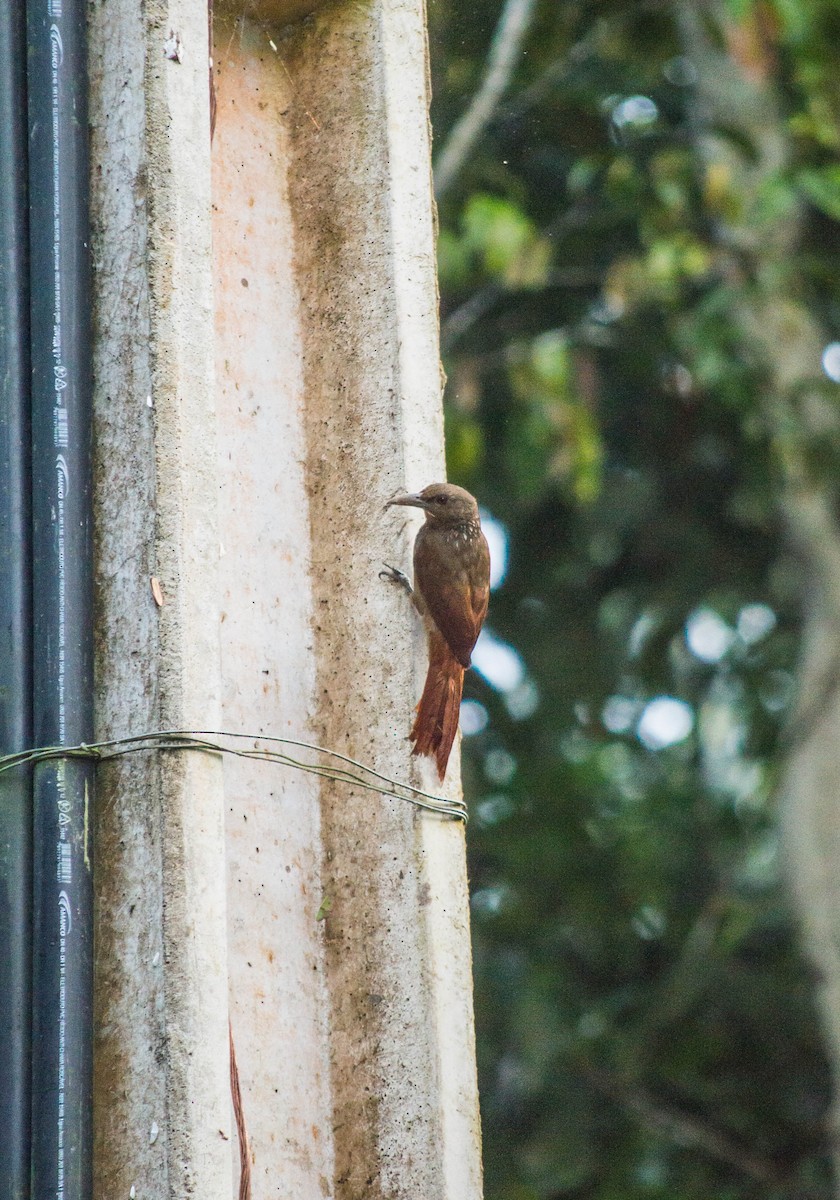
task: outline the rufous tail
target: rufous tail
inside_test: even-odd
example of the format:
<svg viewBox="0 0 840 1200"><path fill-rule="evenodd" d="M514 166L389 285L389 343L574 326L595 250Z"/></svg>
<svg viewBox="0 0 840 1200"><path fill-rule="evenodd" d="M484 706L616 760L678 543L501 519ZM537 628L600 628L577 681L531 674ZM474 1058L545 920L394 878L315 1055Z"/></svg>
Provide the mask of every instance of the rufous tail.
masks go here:
<svg viewBox="0 0 840 1200"><path fill-rule="evenodd" d="M410 736L414 744L412 753L416 755L428 755L435 758L440 779L444 778L449 757L458 727L464 675L464 669L454 655L442 635L435 630L429 637L429 666L423 692L417 708L417 715Z"/></svg>

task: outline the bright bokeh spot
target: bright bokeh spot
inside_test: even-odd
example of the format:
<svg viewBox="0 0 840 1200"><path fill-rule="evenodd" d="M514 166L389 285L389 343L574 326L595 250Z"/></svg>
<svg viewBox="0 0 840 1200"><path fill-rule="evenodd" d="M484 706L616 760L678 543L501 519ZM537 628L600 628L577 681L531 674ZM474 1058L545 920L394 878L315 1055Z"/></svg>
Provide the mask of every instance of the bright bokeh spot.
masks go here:
<svg viewBox="0 0 840 1200"><path fill-rule="evenodd" d="M822 366L827 376L834 382L840 382L840 342L834 342L827 345L824 350L822 357Z"/></svg>
<svg viewBox="0 0 840 1200"><path fill-rule="evenodd" d="M485 827L494 825L508 818L515 811L515 807L510 797L503 793L496 793L482 799L476 806L476 815L480 824Z"/></svg>
<svg viewBox="0 0 840 1200"><path fill-rule="evenodd" d="M740 610L737 620L736 627L738 635L745 644L751 645L759 641L773 630L777 622L775 614L767 605L759 603L747 604Z"/></svg>
<svg viewBox="0 0 840 1200"><path fill-rule="evenodd" d="M633 725L638 715L639 709L638 702L627 697L616 695L608 697L604 705L601 718L605 728L611 733L619 734L627 732Z"/></svg>
<svg viewBox="0 0 840 1200"><path fill-rule="evenodd" d="M654 124L658 118L659 112L656 104L651 98L643 95L634 95L620 101L614 107L611 114L614 124L620 128L645 129Z"/></svg>
<svg viewBox="0 0 840 1200"><path fill-rule="evenodd" d="M524 681L526 674L523 661L515 649L485 628L480 635L472 656L472 664L490 685L498 691L506 693L514 691Z"/></svg>
<svg viewBox="0 0 840 1200"><path fill-rule="evenodd" d="M481 732L486 728L489 719L487 711L481 703L472 699L467 699L462 702L460 709L460 726L464 736L472 736Z"/></svg>
<svg viewBox="0 0 840 1200"><path fill-rule="evenodd" d="M694 716L692 708L685 702L674 697L662 696L654 699L645 706L638 723L636 732L641 742L650 750L658 751L680 743L688 737L694 726Z"/></svg>
<svg viewBox="0 0 840 1200"><path fill-rule="evenodd" d="M488 752L484 759L483 767L485 775L490 782L500 786L505 786L510 783L516 772L516 761L512 755L503 748L498 747Z"/></svg>
<svg viewBox="0 0 840 1200"><path fill-rule="evenodd" d="M532 716L539 706L540 697L538 689L532 678L526 677L517 687L506 693L505 698L505 705L511 717L515 720L523 720Z"/></svg>
<svg viewBox="0 0 840 1200"><path fill-rule="evenodd" d="M512 902L512 891L504 884L479 889L472 895L470 901L472 909L476 914L491 917L496 915Z"/></svg>
<svg viewBox="0 0 840 1200"><path fill-rule="evenodd" d="M507 572L509 549L509 535L505 526L485 510L481 508L480 513L482 528L489 546L491 563L490 578L490 584L491 590L495 590L503 582Z"/></svg>
<svg viewBox="0 0 840 1200"><path fill-rule="evenodd" d="M702 608L694 611L686 621L685 634L687 645L694 656L706 663L715 663L720 661L730 648L735 638L735 631L712 609Z"/></svg>
<svg viewBox="0 0 840 1200"><path fill-rule="evenodd" d="M628 655L632 658L638 658L644 650L650 636L656 631L658 623L653 613L643 612L635 621L629 635L628 644Z"/></svg>

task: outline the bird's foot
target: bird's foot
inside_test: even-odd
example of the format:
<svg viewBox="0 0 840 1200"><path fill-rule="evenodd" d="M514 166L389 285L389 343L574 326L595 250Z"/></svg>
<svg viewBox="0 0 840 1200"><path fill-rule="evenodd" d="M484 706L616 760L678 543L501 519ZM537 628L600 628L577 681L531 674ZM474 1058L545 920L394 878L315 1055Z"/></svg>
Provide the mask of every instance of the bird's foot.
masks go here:
<svg viewBox="0 0 840 1200"><path fill-rule="evenodd" d="M379 578L388 582L396 584L402 588L409 596L413 596L413 590L410 582L407 576L400 570L387 564L383 564L384 569L379 572Z"/></svg>

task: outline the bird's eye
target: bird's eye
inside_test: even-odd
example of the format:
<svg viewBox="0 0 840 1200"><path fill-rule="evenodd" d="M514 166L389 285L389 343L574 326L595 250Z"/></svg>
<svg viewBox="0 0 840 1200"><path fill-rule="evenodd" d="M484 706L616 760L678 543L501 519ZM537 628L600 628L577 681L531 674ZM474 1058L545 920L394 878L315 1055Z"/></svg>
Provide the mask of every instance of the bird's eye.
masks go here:
<svg viewBox="0 0 840 1200"><path fill-rule="evenodd" d="M438 503L443 504L447 504L448 497L444 495L439 495L441 496L436 497Z"/></svg>

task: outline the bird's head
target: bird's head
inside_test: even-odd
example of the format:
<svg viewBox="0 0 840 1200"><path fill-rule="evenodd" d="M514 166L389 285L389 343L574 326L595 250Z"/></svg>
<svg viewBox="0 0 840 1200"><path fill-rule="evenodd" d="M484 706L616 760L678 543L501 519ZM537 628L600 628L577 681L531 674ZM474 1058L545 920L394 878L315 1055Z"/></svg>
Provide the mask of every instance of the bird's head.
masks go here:
<svg viewBox="0 0 840 1200"><path fill-rule="evenodd" d="M474 497L462 487L447 483L432 483L418 493L398 496L388 502L386 507L397 506L410 506L422 509L428 522L433 525L444 526L454 526L479 522L478 506Z"/></svg>

